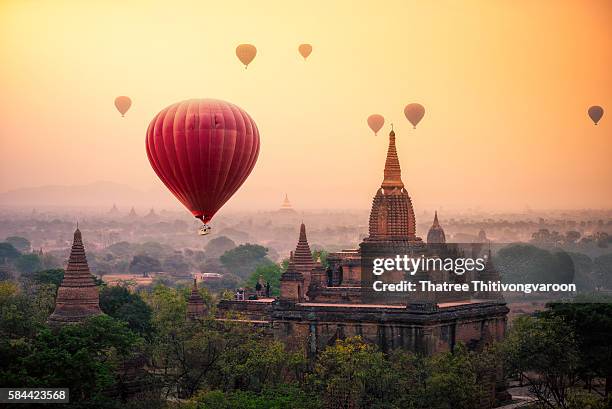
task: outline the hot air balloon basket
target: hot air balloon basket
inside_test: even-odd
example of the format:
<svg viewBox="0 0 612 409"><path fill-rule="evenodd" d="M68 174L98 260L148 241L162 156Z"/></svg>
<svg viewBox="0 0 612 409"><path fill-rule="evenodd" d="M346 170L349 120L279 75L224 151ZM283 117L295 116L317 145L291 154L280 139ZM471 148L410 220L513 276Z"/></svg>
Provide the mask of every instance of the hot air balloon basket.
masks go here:
<svg viewBox="0 0 612 409"><path fill-rule="evenodd" d="M212 229L213 228L209 225L205 224L199 228L198 233L200 236L204 236L210 234Z"/></svg>

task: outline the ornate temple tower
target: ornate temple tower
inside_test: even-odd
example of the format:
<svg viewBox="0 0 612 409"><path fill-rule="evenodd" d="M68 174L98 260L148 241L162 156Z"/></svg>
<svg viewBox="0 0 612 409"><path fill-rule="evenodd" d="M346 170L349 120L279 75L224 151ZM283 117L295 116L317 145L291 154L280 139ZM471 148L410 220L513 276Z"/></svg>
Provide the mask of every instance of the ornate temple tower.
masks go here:
<svg viewBox="0 0 612 409"><path fill-rule="evenodd" d="M313 260L311 251L307 240L305 224L301 222L299 238L296 248L293 254L293 258L295 270L301 273L304 279L305 294L309 286L311 279L312 271L315 267L315 263Z"/></svg>
<svg viewBox="0 0 612 409"><path fill-rule="evenodd" d="M60 325L70 323L78 323L83 321L90 317L102 314L99 305L99 293L94 281L93 277L89 269L83 244L80 230L77 228L74 233L74 238L68 263L62 283L58 289L55 309L53 313L49 318L50 325Z"/></svg>
<svg viewBox="0 0 612 409"><path fill-rule="evenodd" d="M384 171L384 178L381 186L374 197L369 220L369 237L365 240L372 241L420 241L421 239L416 237L416 222L411 198L405 188L401 178L401 171L395 143L395 134L392 129L389 135L389 144Z"/></svg>
<svg viewBox="0 0 612 409"><path fill-rule="evenodd" d="M436 210L433 223L428 232L427 239L427 244L442 244L446 243L445 233L443 229L440 225L438 219L437 211Z"/></svg>
<svg viewBox="0 0 612 409"><path fill-rule="evenodd" d="M379 279L372 274L374 259L379 258L387 258L405 254L416 256L423 254L426 250L425 245L420 237L416 237L416 221L411 199L402 181L400 164L396 148L395 133L392 129L389 135L389 145L385 163L383 183L374 196L369 221L369 236L360 244L361 262L361 280L363 288L371 288L371 282ZM389 295L387 300L380 300L375 293L364 293L363 298L364 302L405 303L405 295L397 294L397 300L391 300L395 295ZM398 282L405 279L404 273L400 271L393 271L384 274L383 281Z"/></svg>
<svg viewBox="0 0 612 409"><path fill-rule="evenodd" d="M281 301L300 302L304 300L304 295L306 291L304 285L304 276L296 269L293 252L291 252L290 257L289 264L285 272L281 275L280 282L280 297Z"/></svg>
<svg viewBox="0 0 612 409"><path fill-rule="evenodd" d="M206 306L203 299L199 293L197 283L197 279L194 278L193 283L192 289L187 305L187 320L196 320L204 316L206 312Z"/></svg>

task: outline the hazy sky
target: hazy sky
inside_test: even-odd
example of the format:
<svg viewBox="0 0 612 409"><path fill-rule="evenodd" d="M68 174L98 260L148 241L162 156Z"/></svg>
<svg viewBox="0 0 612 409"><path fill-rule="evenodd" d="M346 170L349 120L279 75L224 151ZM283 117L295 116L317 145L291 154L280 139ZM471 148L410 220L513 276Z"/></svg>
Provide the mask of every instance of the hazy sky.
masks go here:
<svg viewBox="0 0 612 409"><path fill-rule="evenodd" d="M169 104L188 98L210 97L228 100L247 110L259 126L262 142L259 160L248 181L227 205L234 208L278 207L286 191L297 208L366 208L380 183L390 121L395 125L403 179L417 209L477 207L491 209L612 207L612 3L608 1L516 1L252 1L50 1L0 0L0 191L51 184L82 184L104 179L146 189L161 184L149 166L144 147L145 128L156 113ZM410 102L421 102L428 111L415 131L403 116L403 107ZM236 58L234 48L241 43L253 43L258 49L258 56L246 71ZM388 122L376 138L367 127L365 118L373 113L381 113ZM134 105L123 119L112 104L117 95L130 95ZM590 105L600 105L608 110L599 126L593 126L585 112ZM313 43L313 53L305 63L296 50L301 42Z"/></svg>

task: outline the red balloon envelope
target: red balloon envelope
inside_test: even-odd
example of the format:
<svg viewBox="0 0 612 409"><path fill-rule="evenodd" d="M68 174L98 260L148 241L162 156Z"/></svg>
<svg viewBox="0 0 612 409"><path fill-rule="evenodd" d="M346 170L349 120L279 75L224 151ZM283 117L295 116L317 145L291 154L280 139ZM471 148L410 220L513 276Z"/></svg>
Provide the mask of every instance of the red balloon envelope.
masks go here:
<svg viewBox="0 0 612 409"><path fill-rule="evenodd" d="M148 158L155 172L166 186L192 213L197 218L207 224L216 213L238 189L244 182L252 170L257 160L260 146L259 132L253 119L243 110L237 106L225 101L210 99L194 99L180 102L165 108L155 116L149 125L146 137L146 149Z"/></svg>

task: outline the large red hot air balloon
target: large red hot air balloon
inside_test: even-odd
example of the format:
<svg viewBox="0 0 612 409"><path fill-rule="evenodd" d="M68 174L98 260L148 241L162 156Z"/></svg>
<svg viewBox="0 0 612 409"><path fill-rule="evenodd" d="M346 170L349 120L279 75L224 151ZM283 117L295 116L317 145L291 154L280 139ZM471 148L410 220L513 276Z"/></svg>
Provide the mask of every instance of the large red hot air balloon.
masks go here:
<svg viewBox="0 0 612 409"><path fill-rule="evenodd" d="M381 129L384 124L384 118L382 115L376 114L371 114L367 119L367 123L370 128L375 134L375 136L380 129Z"/></svg>
<svg viewBox="0 0 612 409"><path fill-rule="evenodd" d="M149 124L146 137L146 149L148 158L153 169L166 186L193 214L205 224L203 234L207 233L209 228L206 224L237 190L244 182L252 170L257 160L260 146L259 132L253 119L243 110L237 106L225 101L210 99L193 99L180 102L169 106L158 113Z"/></svg>

